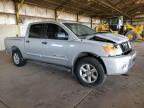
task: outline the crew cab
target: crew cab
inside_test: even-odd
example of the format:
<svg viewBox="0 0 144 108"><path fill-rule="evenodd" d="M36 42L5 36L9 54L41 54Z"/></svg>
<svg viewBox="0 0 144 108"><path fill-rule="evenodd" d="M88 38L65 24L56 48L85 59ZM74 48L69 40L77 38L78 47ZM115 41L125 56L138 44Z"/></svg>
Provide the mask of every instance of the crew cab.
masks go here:
<svg viewBox="0 0 144 108"><path fill-rule="evenodd" d="M135 63L136 55L136 51L132 48L130 43L127 37L120 35L114 35L110 33L97 33L92 29L84 25L76 23L71 23L65 22L67 23L51 21L49 22L38 22L29 24L27 30L25 37L18 37L6 38L5 41L6 52L12 56L13 63L18 67L26 65L27 60L33 60L53 64L63 66L71 70L71 71L81 84L88 87L95 86L102 84L105 80L106 76L111 75L119 75L127 73L131 69Z"/></svg>

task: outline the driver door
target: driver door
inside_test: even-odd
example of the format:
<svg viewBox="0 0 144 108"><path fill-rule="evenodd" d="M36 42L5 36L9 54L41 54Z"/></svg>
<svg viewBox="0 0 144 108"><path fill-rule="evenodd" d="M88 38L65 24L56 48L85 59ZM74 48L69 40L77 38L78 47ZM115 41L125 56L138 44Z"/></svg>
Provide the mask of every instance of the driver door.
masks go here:
<svg viewBox="0 0 144 108"><path fill-rule="evenodd" d="M54 24L53 24L47 23L49 24L44 24L45 31L45 35L46 39L45 38L46 45L45 43L44 47L45 45L44 50L43 60L47 62L60 65L65 65L63 66L67 65L68 59L68 58L67 54L69 41L68 40L68 33L66 33L64 29L58 25Z"/></svg>

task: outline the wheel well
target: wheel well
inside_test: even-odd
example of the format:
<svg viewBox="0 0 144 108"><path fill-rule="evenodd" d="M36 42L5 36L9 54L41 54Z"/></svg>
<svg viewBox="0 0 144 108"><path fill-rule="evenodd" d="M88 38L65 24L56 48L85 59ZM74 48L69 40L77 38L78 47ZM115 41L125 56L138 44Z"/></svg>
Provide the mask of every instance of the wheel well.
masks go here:
<svg viewBox="0 0 144 108"><path fill-rule="evenodd" d="M77 63L78 63L78 61L86 57L92 57L98 60L102 65L104 69L106 75L107 73L106 67L103 61L99 56L89 53L81 53L77 58L74 63L73 70L74 75L76 71L75 71Z"/></svg>
<svg viewBox="0 0 144 108"><path fill-rule="evenodd" d="M11 49L12 53L15 51L19 51L20 52L19 48L18 48L15 46L14 45Z"/></svg>

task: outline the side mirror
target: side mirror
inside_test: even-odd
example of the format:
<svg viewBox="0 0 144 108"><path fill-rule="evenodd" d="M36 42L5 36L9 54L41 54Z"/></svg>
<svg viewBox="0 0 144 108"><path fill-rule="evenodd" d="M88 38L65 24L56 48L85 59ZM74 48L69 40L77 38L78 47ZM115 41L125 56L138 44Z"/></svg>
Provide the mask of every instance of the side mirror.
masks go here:
<svg viewBox="0 0 144 108"><path fill-rule="evenodd" d="M68 40L68 36L64 33L63 32L59 32L57 35L57 38L63 40Z"/></svg>

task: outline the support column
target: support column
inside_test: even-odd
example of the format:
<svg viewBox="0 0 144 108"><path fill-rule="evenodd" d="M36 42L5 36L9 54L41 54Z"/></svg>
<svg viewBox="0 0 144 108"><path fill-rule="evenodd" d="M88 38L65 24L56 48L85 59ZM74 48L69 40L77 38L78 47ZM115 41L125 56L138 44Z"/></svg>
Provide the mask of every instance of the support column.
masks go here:
<svg viewBox="0 0 144 108"><path fill-rule="evenodd" d="M131 17L131 25L133 25L133 19Z"/></svg>
<svg viewBox="0 0 144 108"><path fill-rule="evenodd" d="M91 17L91 29L93 25L93 17Z"/></svg>
<svg viewBox="0 0 144 108"><path fill-rule="evenodd" d="M16 0L14 0L15 8L16 17L16 21L18 29L17 36L16 34L17 37L20 36L20 23L21 23L19 11L24 2L24 0L21 0L20 2Z"/></svg>
<svg viewBox="0 0 144 108"><path fill-rule="evenodd" d="M58 14L56 9L55 12L55 21L58 21Z"/></svg>
<svg viewBox="0 0 144 108"><path fill-rule="evenodd" d="M79 22L79 14L77 14L76 19L77 22Z"/></svg>

